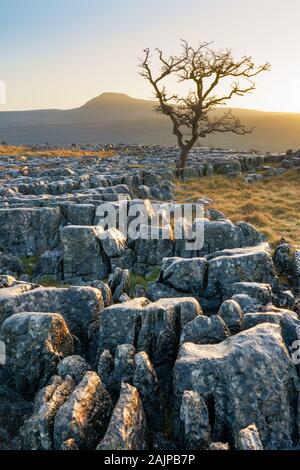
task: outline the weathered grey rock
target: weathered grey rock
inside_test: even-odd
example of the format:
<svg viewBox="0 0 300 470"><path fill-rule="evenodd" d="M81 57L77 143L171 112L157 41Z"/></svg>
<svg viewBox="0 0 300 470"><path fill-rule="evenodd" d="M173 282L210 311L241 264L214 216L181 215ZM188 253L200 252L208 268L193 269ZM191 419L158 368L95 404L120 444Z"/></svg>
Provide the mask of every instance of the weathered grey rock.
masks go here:
<svg viewBox="0 0 300 470"><path fill-rule="evenodd" d="M1 249L14 254L17 253L24 256L34 256L42 254L46 250L52 249L56 246L58 239L59 228L61 221L61 215L59 207L45 207L41 208L18 208L0 209L0 229Z"/></svg>
<svg viewBox="0 0 300 470"><path fill-rule="evenodd" d="M102 252L100 236L103 232L102 227L72 226L66 226L61 231L61 238L63 250L63 275L65 280L71 282L78 279L82 279L86 281L106 277L110 271L109 263Z"/></svg>
<svg viewBox="0 0 300 470"><path fill-rule="evenodd" d="M222 303L220 308L218 314L225 323L228 328L232 334L239 332L242 328L243 322L243 314L240 305L234 300L227 300Z"/></svg>
<svg viewBox="0 0 300 470"><path fill-rule="evenodd" d="M132 268L134 263L134 254L131 248L125 248L121 255L117 257L110 258L111 272L113 272L118 268L122 269L123 270Z"/></svg>
<svg viewBox="0 0 300 470"><path fill-rule="evenodd" d="M114 360L109 350L104 350L101 354L99 358L97 371L102 383L106 389L108 388L109 380L111 374L114 366Z"/></svg>
<svg viewBox="0 0 300 470"><path fill-rule="evenodd" d="M19 258L8 253L9 254L4 254L0 252L0 274L7 275L12 275L19 276L23 273L24 269L24 266L22 262Z"/></svg>
<svg viewBox="0 0 300 470"><path fill-rule="evenodd" d="M64 379L58 376L53 376L49 385L39 391L34 400L34 408L32 416L26 421L20 431L20 448L26 450L53 450L53 429L55 416L61 405L66 401L73 390L75 385L71 377L67 377Z"/></svg>
<svg viewBox="0 0 300 470"><path fill-rule="evenodd" d="M147 298L138 298L122 304L118 304L105 308L101 314L100 320L99 339L99 352L101 353L107 348L113 355L118 345L125 344L130 344L135 345L136 343L140 325L140 318L142 310L149 302Z"/></svg>
<svg viewBox="0 0 300 470"><path fill-rule="evenodd" d="M247 313L244 317L244 329L251 328L259 324L264 323L270 323L280 325L282 332L282 336L286 345L289 350L293 342L300 339L300 321L298 315L294 312L288 310L278 309L273 306L273 310L263 312Z"/></svg>
<svg viewBox="0 0 300 470"><path fill-rule="evenodd" d="M91 369L90 365L85 361L85 359L80 356L76 355L72 355L65 358L58 364L57 371L58 375L64 379L68 376L72 377L76 384L80 382L87 371Z"/></svg>
<svg viewBox="0 0 300 470"><path fill-rule="evenodd" d="M199 294L204 288L205 276L206 278L207 261L203 258L197 258L185 259L176 257L178 258L166 258L163 260L162 269L160 277L160 281L179 291Z"/></svg>
<svg viewBox="0 0 300 470"><path fill-rule="evenodd" d="M173 231L171 225L166 225L163 229L155 226L146 226L142 225L140 231L146 235L137 239L136 238L134 245L134 271L141 275L145 275L150 267L160 265L164 257L173 257L175 244ZM153 237L153 232L156 233L156 238Z"/></svg>
<svg viewBox="0 0 300 470"><path fill-rule="evenodd" d="M64 404L59 409L55 417L54 424L54 443L55 449L60 449L63 442L72 438L79 449L93 449L102 437L107 426L111 410L111 401L108 393L104 388L98 375L94 372L88 371Z"/></svg>
<svg viewBox="0 0 300 470"><path fill-rule="evenodd" d="M130 281L130 273L128 269L123 270L119 268L116 268L109 282L109 285L113 295L113 299L114 301L118 301L122 294L126 294L129 295L130 291L131 282Z"/></svg>
<svg viewBox="0 0 300 470"><path fill-rule="evenodd" d="M73 353L74 347L73 339L62 316L54 313L47 313L27 312L13 315L4 321L1 330L1 337L5 343L6 347L6 367L12 379L15 389L25 397L31 398L38 389L45 385L56 370L57 365L60 359Z"/></svg>
<svg viewBox="0 0 300 470"><path fill-rule="evenodd" d="M122 387L120 397L115 407L106 433L103 439L97 447L97 450L145 450L148 448L147 441L147 427L146 420L142 404L136 388L128 384L123 384Z"/></svg>
<svg viewBox="0 0 300 470"><path fill-rule="evenodd" d="M256 423L264 449L271 449L290 448L294 446L295 432L297 424L297 410L290 404L297 402L299 380L281 336L280 326L267 323L237 334L216 345L197 345L190 343L183 343L174 370L175 407L179 410L183 393L187 390L192 390L199 393L205 401L213 403L214 423L212 427L212 437L214 441L228 440L233 442L233 436L252 422Z"/></svg>
<svg viewBox="0 0 300 470"><path fill-rule="evenodd" d="M204 230L204 243L203 247L199 252L199 256L202 256L226 249L231 249L241 247L243 243L243 237L242 230L227 219L214 221L206 219L202 221L196 222L194 225L194 231L197 225L199 226L199 230ZM199 225L203 223L203 229Z"/></svg>
<svg viewBox="0 0 300 470"><path fill-rule="evenodd" d="M130 300L131 298L125 293L121 294L121 295L118 300L118 302L123 303L124 303Z"/></svg>
<svg viewBox="0 0 300 470"><path fill-rule="evenodd" d="M70 225L80 225L80 226L84 225L89 226L93 225L95 213L95 206L91 204L69 204L67 210L67 220Z"/></svg>
<svg viewBox="0 0 300 470"><path fill-rule="evenodd" d="M276 247L276 248L274 252L273 259L274 265L279 276L280 275L292 275L293 273L293 259L294 251L291 245L285 242Z"/></svg>
<svg viewBox="0 0 300 470"><path fill-rule="evenodd" d="M243 315L250 312L259 311L263 308L263 305L256 299L246 294L236 294L230 299L237 303L242 311Z"/></svg>
<svg viewBox="0 0 300 470"><path fill-rule="evenodd" d="M69 330L81 340L84 346L88 340L92 340L94 332L98 327L100 314L104 307L100 290L89 287L50 288L37 288L32 290L31 284L29 292L22 292L23 286L8 294L7 290L3 295L4 288L0 292L0 324L8 317L14 313L35 311L40 312L57 312L62 315L68 326ZM13 286L11 290L16 289Z"/></svg>
<svg viewBox="0 0 300 470"><path fill-rule="evenodd" d="M252 424L247 427L248 428L241 429L237 435L236 442L236 449L239 450L263 450L263 448L256 425Z"/></svg>
<svg viewBox="0 0 300 470"><path fill-rule="evenodd" d="M292 264L292 270L293 284L294 288L298 294L300 287L300 250L295 250L294 252Z"/></svg>
<svg viewBox="0 0 300 470"><path fill-rule="evenodd" d="M117 257L121 256L124 252L126 245L126 240L124 236L120 231L115 228L111 228L104 231L100 236L102 245L104 251L109 258L113 257Z"/></svg>
<svg viewBox="0 0 300 470"><path fill-rule="evenodd" d="M182 344L185 342L191 342L197 344L213 344L221 342L229 336L230 336L230 332L222 318L218 315L214 315L210 317L207 317L203 315L199 315L193 320L185 325L182 331L180 339L180 343Z"/></svg>
<svg viewBox="0 0 300 470"><path fill-rule="evenodd" d="M248 183L253 183L259 181L263 179L263 175L261 174L256 173L252 173L245 176L245 181Z"/></svg>
<svg viewBox="0 0 300 470"><path fill-rule="evenodd" d="M284 290L286 291L281 291L274 293L273 292L272 301L276 307L281 308L285 308L291 310L293 310L295 303L295 298L291 290Z"/></svg>
<svg viewBox="0 0 300 470"><path fill-rule="evenodd" d="M180 297L172 300L176 307L179 313L179 317L180 333L185 325L189 322L195 319L198 315L202 315L203 313L202 309L199 303L195 298L191 297Z"/></svg>
<svg viewBox="0 0 300 470"><path fill-rule="evenodd" d="M135 366L133 380L133 384L136 388L140 396L143 406L149 428L152 432L160 426L160 407L161 403L160 396L160 389L158 380L154 369L146 352L141 352L135 355Z"/></svg>
<svg viewBox="0 0 300 470"><path fill-rule="evenodd" d="M181 432L181 440L185 449L192 450L206 450L210 444L210 438L211 432L210 428L208 411L205 403L201 396L196 392L188 390L185 390L183 394L180 410Z"/></svg>
<svg viewBox="0 0 300 470"><path fill-rule="evenodd" d="M207 213L209 219L214 221L219 220L226 219L226 216L222 212L212 208L210 208L206 210L206 214Z"/></svg>
<svg viewBox="0 0 300 470"><path fill-rule="evenodd" d="M248 223L243 221L240 221L235 224L242 232L242 246L246 247L249 246L253 246L258 245L264 242L264 236L259 232L257 230L254 226Z"/></svg>
<svg viewBox="0 0 300 470"><path fill-rule="evenodd" d="M141 310L141 327L138 335L137 346L137 351L146 351L155 368L164 365L173 363L177 355L180 331L180 309L181 301L178 299L162 299L154 303L150 303ZM197 316L197 311L194 311L194 315Z"/></svg>
<svg viewBox="0 0 300 470"><path fill-rule="evenodd" d="M90 286L100 290L102 295L103 303L104 301L104 306L107 307L111 305L112 303L112 295L111 290L108 284L100 280L96 280L89 283Z"/></svg>
<svg viewBox="0 0 300 470"><path fill-rule="evenodd" d="M34 285L29 283L18 282L13 279L4 279L5 285L9 286L7 287L1 288L0 295L0 325L5 319L5 318L11 314L15 313L13 309L10 308L11 304L13 304L16 298L22 294L32 290L34 287ZM24 308L23 311L27 311ZM10 313L5 313L8 311Z"/></svg>
<svg viewBox="0 0 300 470"><path fill-rule="evenodd" d="M130 344L122 344L124 345L119 345L116 349L114 360L114 366L113 370L110 375L108 389L112 397L116 400L118 399L122 383L133 383L133 379L135 360L135 348Z"/></svg>
<svg viewBox="0 0 300 470"><path fill-rule="evenodd" d="M252 282L274 284L274 273L272 260L265 245L260 245L256 247L244 248L233 250L226 250L214 254L208 257L208 279L207 283L206 296L211 297L218 296L224 292L229 284L240 282Z"/></svg>
<svg viewBox="0 0 300 470"><path fill-rule="evenodd" d="M226 291L223 299L229 299L236 295L243 294L250 296L252 298L257 300L260 305L266 305L272 301L272 287L268 284L253 282L238 282L226 285Z"/></svg>
<svg viewBox="0 0 300 470"><path fill-rule="evenodd" d="M154 302L161 299L166 298L171 298L180 297L182 296L182 292L178 292L178 291L162 283L156 282L150 282L147 287L145 292L145 296L150 300Z"/></svg>

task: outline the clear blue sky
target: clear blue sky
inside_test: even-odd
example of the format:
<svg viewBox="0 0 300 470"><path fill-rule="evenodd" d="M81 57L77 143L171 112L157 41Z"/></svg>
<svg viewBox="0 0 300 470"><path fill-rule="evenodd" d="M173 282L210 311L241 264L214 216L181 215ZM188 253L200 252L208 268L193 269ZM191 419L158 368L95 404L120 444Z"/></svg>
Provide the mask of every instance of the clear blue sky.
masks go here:
<svg viewBox="0 0 300 470"><path fill-rule="evenodd" d="M199 41L214 40L217 47L232 47L236 55L251 54L258 63L268 61L272 63L272 71L258 81L258 89L253 96L232 103L237 106L284 111L300 111L300 73L299 34L300 0L111 0L109 4L101 0L0 0L0 79L5 81L7 86L7 104L0 106L0 110L44 108L72 108L105 91L120 91L136 97L151 98L151 89L137 74L137 63L142 49L147 46L154 47L158 46L170 52L177 52L180 37L190 41L196 46Z"/></svg>

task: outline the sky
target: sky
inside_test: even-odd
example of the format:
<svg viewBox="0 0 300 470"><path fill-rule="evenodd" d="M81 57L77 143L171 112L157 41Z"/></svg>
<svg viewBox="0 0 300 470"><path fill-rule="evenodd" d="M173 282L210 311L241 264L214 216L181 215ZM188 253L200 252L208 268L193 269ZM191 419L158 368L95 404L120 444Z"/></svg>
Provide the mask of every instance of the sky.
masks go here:
<svg viewBox="0 0 300 470"><path fill-rule="evenodd" d="M0 0L0 110L15 110L57 108L67 109L77 107L103 92L122 92L137 98L152 99L152 91L149 84L138 75L137 64L145 47L158 47L170 53L178 53L180 38L184 38L195 46L204 41L214 41L217 48L232 48L235 56L251 55L256 63L271 62L272 70L257 79L257 90L249 96L231 101L232 106L264 110L291 112L300 112L300 71L299 34L300 0L89 0ZM6 103L1 105L4 83L6 91Z"/></svg>

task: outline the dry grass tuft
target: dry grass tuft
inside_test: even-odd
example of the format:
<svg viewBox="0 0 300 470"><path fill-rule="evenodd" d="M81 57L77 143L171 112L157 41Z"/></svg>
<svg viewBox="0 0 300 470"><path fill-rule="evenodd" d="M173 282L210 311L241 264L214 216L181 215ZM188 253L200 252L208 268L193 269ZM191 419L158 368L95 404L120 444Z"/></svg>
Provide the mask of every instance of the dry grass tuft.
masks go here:
<svg viewBox="0 0 300 470"><path fill-rule="evenodd" d="M188 181L177 181L176 197L181 203L190 197L199 198L205 195L210 197L214 202L213 207L221 211L234 222L241 220L251 223L267 236L270 243L275 246L282 236L292 243L300 245L300 174L295 170L290 170L283 175L266 179L253 184L246 183L243 178L229 179L221 175L201 178Z"/></svg>
<svg viewBox="0 0 300 470"><path fill-rule="evenodd" d="M115 151L93 151L81 150L76 148L68 149L39 150L33 147L20 145L21 146L0 145L0 156L5 156L24 157L28 158L33 157L59 157L63 158L89 156L95 156L101 158L103 158L115 155Z"/></svg>

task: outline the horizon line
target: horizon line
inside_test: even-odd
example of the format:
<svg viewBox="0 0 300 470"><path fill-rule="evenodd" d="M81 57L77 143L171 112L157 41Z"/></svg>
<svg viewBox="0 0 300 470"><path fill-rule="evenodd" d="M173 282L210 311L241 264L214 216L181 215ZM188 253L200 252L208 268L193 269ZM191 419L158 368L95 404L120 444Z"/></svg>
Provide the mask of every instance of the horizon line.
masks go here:
<svg viewBox="0 0 300 470"><path fill-rule="evenodd" d="M0 113L9 113L13 112L17 113L39 111L70 111L78 109L99 98L104 95L122 95L134 100L154 102L157 101L153 98L145 98L135 97L131 96L124 92L112 91L107 91L99 94L91 98L84 102L80 105L76 107L68 108L33 108L23 109L1 110L1 104L0 107ZM277 111L265 109L261 109L248 107L244 107L224 106L219 106L213 109L233 109L247 111L252 111L261 113L272 114L285 114L300 115L300 112L292 111Z"/></svg>

